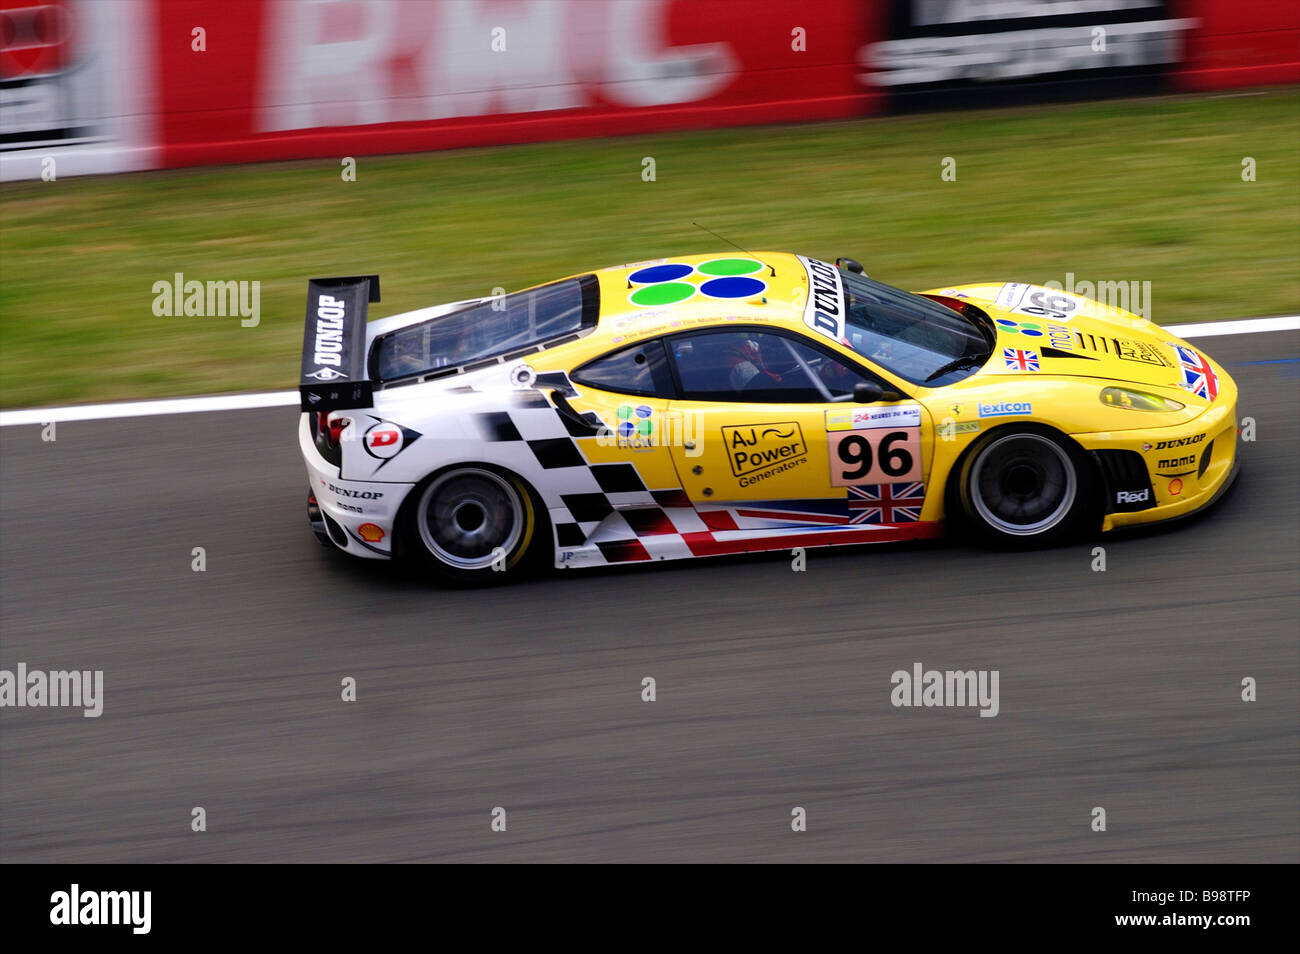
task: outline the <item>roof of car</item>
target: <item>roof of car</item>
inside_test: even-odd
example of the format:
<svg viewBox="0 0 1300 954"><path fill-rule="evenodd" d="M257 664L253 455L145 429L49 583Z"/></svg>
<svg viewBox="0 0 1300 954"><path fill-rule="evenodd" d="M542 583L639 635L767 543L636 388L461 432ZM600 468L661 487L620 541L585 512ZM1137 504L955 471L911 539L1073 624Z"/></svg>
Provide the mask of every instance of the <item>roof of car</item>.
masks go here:
<svg viewBox="0 0 1300 954"><path fill-rule="evenodd" d="M734 253L681 256L631 263L597 270L601 293L600 322L596 333L617 343L667 331L732 321L760 321L800 327L808 290L807 272L797 256L781 252Z"/></svg>

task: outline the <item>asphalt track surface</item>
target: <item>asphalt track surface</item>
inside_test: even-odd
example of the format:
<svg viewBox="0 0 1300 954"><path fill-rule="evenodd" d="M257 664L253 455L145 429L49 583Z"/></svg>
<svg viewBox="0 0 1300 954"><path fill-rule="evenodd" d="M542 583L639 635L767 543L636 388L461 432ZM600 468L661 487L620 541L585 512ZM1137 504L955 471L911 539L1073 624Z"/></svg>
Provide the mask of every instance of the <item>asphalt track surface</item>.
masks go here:
<svg viewBox="0 0 1300 954"><path fill-rule="evenodd" d="M69 709L0 709L0 859L8 862L419 861L1300 861L1299 599L1300 333L1219 337L1204 343L1241 385L1239 416L1256 418L1258 440L1240 445L1243 467L1236 489L1206 516L1161 530L1105 539L1107 572L1092 572L1092 542L1036 554L993 553L947 543L810 552L806 573L793 572L788 554L589 571L485 591L449 591L319 548L305 525L303 476L290 408L59 424L53 444L34 425L0 429L0 667L103 669L105 706L98 720ZM890 675L918 661L927 668L1000 670L1000 715L981 719L975 709L893 708ZM357 679L358 702L340 701L342 677ZM192 807L207 809L207 832L190 831ZM657 702L641 702L642 677L657 680ZM1258 680L1258 702L1240 700L1245 676ZM194 546L206 547L207 572L190 570ZM791 831L793 807L807 809L808 831ZM489 829L495 806L507 809L507 831ZM1106 808L1107 831L1090 829L1094 806Z"/></svg>

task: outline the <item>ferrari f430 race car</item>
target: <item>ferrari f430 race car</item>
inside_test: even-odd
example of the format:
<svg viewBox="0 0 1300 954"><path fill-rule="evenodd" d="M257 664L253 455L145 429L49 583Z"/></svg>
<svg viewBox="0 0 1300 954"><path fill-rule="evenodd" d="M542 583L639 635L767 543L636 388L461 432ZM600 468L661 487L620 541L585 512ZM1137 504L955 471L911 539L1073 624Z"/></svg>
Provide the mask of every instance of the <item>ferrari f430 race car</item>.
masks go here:
<svg viewBox="0 0 1300 954"><path fill-rule="evenodd" d="M1042 286L1005 281L907 293L867 277L857 263L764 252L680 257L601 269L496 298L469 300L367 322L368 304L379 300L378 276L314 279L309 284L301 384L300 444L309 475L309 521L321 542L365 558L412 557L454 582L508 576L535 560L561 568L932 537L955 525L994 545L1044 546L1089 533L1177 518L1210 505L1231 483L1236 471L1236 386L1222 368L1200 350L1130 313Z"/></svg>

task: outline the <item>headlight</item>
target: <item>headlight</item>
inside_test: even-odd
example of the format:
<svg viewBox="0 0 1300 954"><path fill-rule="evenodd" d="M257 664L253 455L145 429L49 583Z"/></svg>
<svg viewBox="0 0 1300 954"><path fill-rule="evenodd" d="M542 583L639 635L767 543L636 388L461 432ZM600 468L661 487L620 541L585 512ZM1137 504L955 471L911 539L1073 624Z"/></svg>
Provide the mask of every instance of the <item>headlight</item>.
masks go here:
<svg viewBox="0 0 1300 954"><path fill-rule="evenodd" d="M1182 410L1185 406L1180 402L1148 393L1121 387L1107 387L1100 392L1100 401L1107 406L1135 410L1168 412Z"/></svg>

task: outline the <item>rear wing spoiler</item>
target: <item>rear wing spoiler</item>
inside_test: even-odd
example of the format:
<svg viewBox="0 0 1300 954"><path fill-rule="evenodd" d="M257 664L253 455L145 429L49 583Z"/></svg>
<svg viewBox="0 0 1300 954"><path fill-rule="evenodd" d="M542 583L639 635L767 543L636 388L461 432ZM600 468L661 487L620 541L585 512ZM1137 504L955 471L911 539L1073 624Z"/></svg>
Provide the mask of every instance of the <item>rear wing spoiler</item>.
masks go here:
<svg viewBox="0 0 1300 954"><path fill-rule="evenodd" d="M316 278L309 280L300 383L301 408L305 411L325 411L372 406L372 384L366 377L366 334L368 303L380 301L379 276Z"/></svg>

